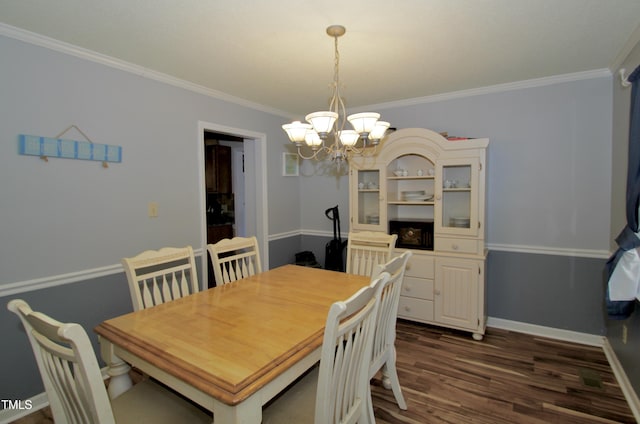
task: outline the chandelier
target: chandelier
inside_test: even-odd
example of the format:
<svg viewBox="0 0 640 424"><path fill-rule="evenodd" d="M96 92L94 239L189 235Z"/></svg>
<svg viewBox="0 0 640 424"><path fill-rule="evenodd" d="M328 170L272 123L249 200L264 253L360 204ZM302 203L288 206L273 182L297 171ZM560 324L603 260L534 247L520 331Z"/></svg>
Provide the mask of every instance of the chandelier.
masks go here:
<svg viewBox="0 0 640 424"><path fill-rule="evenodd" d="M329 104L329 110L310 113L304 118L308 123L296 121L282 126L289 138L296 146L298 155L304 159L314 159L318 160L328 158L340 164L355 155L365 156L375 153L375 149L391 124L379 120L381 114L372 112L357 113L347 116L344 101L340 93L339 64L338 38L345 34L346 30L344 26L332 25L326 29L327 34L334 38L334 76L331 84L332 94ZM346 120L351 124L352 129L345 129Z"/></svg>

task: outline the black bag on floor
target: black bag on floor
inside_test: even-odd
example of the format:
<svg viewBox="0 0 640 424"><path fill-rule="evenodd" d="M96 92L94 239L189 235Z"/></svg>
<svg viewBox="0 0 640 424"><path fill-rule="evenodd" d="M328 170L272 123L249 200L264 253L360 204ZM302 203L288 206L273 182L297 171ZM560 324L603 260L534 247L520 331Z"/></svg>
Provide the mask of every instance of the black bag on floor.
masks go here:
<svg viewBox="0 0 640 424"><path fill-rule="evenodd" d="M309 251L303 251L295 254L295 264L297 265L315 268L321 268L321 265L317 261L315 256L313 252Z"/></svg>
<svg viewBox="0 0 640 424"><path fill-rule="evenodd" d="M325 259L325 269L339 271L344 271L343 251L348 241L341 241L340 226L340 222L338 206L326 210L325 214L327 218L333 221L333 226L334 238L326 244Z"/></svg>

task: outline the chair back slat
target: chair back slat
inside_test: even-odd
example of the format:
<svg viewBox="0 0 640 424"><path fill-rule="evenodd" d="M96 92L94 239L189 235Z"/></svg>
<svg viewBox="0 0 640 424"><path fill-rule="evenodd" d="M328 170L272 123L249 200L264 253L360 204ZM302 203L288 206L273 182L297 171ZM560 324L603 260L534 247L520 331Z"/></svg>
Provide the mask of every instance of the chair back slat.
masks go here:
<svg viewBox="0 0 640 424"><path fill-rule="evenodd" d="M347 261L346 272L359 275L371 276L376 266L385 263L391 259L392 253L397 237L395 234L391 235L385 233L365 231L366 232L350 232L347 244Z"/></svg>
<svg viewBox="0 0 640 424"><path fill-rule="evenodd" d="M179 297L184 293L189 293L188 279L185 273L181 273L180 276L179 281L180 279L180 284L178 285L177 281L178 279L176 278L173 288L173 296L174 298Z"/></svg>
<svg viewBox="0 0 640 424"><path fill-rule="evenodd" d="M231 239L224 239L214 244L209 244L207 248L212 262L215 279L217 285L225 284L260 273L262 270L258 245L256 237L236 237Z"/></svg>
<svg viewBox="0 0 640 424"><path fill-rule="evenodd" d="M154 286L154 300L155 304L159 304L164 303L164 299L168 299L172 300L171 293L169 289L169 282L167 278L167 275L163 275L160 279L160 283ZM174 274L171 274L172 280Z"/></svg>
<svg viewBox="0 0 640 424"><path fill-rule="evenodd" d="M157 250L149 250L130 258L123 258L122 262L127 276L134 310L140 310L177 299L199 291L198 278L193 250L191 246L181 248L167 247Z"/></svg>

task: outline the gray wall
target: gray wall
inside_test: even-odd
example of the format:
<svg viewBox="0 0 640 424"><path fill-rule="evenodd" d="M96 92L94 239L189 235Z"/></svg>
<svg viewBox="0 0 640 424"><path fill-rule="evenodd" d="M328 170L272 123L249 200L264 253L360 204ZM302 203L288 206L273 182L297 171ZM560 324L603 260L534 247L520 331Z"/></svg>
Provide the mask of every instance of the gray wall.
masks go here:
<svg viewBox="0 0 640 424"><path fill-rule="evenodd" d="M142 250L169 245L191 245L201 248L199 173L199 121L266 134L269 205L269 230L279 232L299 230L298 179L281 177L282 147L286 138L280 127L285 118L220 100L99 64L5 37L0 35L0 94L0 196L2 200L0 228L0 284L31 280L117 264L123 256L130 256ZM98 162L51 158L47 164L34 156L17 155L17 139L19 134L54 136L74 123L95 142L120 145L123 149L123 161L104 170ZM153 201L158 203L159 218L147 218L147 204ZM82 135L72 131L65 137L83 140Z"/></svg>
<svg viewBox="0 0 640 424"><path fill-rule="evenodd" d="M490 317L591 334L605 335L605 316L603 308L603 297L604 287L602 277L605 260L567 256L498 251L490 251L487 266L487 312Z"/></svg>
<svg viewBox="0 0 640 424"><path fill-rule="evenodd" d="M611 75L596 72L581 80L522 88L461 97L452 96L443 100L401 107L376 108L396 128L421 127L463 136L489 138L487 177L487 242L493 246L520 247L601 256L605 256L609 249L611 162ZM301 199L305 213L301 214L302 228L325 231L331 229L322 211L339 202L342 216L348 216L348 177L315 176L301 179Z"/></svg>

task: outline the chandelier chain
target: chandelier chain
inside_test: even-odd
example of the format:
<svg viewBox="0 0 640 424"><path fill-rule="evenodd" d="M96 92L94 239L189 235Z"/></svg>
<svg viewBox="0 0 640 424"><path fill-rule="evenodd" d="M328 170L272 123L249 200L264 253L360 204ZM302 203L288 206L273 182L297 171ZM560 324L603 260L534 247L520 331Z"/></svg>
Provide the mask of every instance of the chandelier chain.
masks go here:
<svg viewBox="0 0 640 424"><path fill-rule="evenodd" d="M334 70L333 93L330 106L330 110L338 114L339 117L334 128L334 138L338 136L339 132L343 131L346 121L346 107L340 92L340 77L339 73L340 55L338 45L338 35L334 35Z"/></svg>

